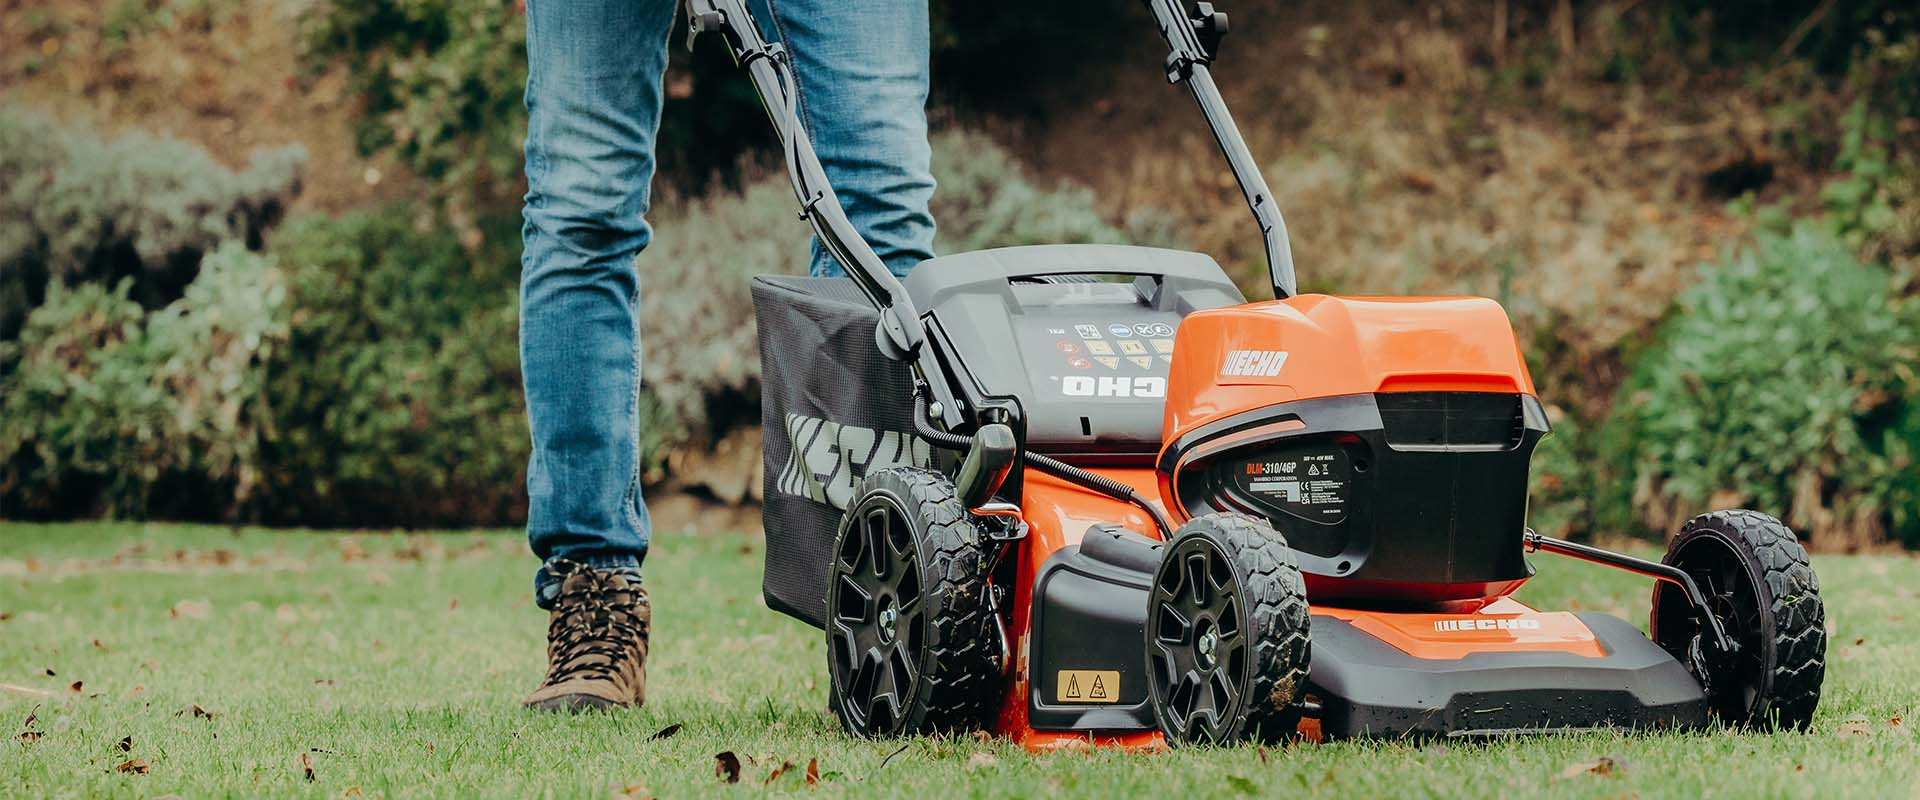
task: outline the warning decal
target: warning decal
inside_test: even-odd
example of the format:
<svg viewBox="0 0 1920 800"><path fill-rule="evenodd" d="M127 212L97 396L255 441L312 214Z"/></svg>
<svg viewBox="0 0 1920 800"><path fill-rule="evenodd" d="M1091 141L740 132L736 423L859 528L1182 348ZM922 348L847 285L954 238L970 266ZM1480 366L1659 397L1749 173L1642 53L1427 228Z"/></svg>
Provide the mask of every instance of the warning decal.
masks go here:
<svg viewBox="0 0 1920 800"><path fill-rule="evenodd" d="M1348 458L1344 450L1337 447L1326 448L1262 455L1246 462L1236 471L1235 479L1242 489L1271 506L1301 519L1333 525L1344 519L1350 490Z"/></svg>
<svg viewBox="0 0 1920 800"><path fill-rule="evenodd" d="M1058 670L1055 683L1057 703L1118 703L1120 676L1119 671L1097 670Z"/></svg>

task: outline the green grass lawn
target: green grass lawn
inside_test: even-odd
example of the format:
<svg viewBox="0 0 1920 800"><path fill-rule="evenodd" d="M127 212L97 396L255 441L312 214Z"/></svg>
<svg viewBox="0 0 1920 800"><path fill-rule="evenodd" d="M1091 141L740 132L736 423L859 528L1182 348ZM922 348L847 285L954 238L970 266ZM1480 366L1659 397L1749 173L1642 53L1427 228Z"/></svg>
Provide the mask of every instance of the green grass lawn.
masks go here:
<svg viewBox="0 0 1920 800"><path fill-rule="evenodd" d="M847 738L827 711L821 635L764 609L759 599L761 543L754 537L662 535L647 571L656 612L650 703L642 710L571 718L525 713L516 706L542 672L544 616L530 605L531 558L514 532L359 536L176 525L0 525L0 786L0 794L28 796L568 796L709 796L725 791L754 791L783 763L796 764L768 787L780 793L880 796L1221 796L1307 793L1334 796L1920 796L1920 747L1912 733L1920 690L1920 558L1817 557L1833 632L1826 691L1814 731L1802 734L1577 735L1474 744L1349 743L1126 754L1102 750L1038 755L973 738L870 742ZM1623 574L1537 555L1541 574L1522 595L1537 605L1607 610L1644 622L1649 586ZM744 765L740 786L725 788L714 778L714 755L734 751ZM1604 756L1620 765L1607 775L1578 769ZM810 789L802 776L816 760L822 781ZM677 724L678 734L652 741L652 734ZM147 771L115 770L135 758Z"/></svg>

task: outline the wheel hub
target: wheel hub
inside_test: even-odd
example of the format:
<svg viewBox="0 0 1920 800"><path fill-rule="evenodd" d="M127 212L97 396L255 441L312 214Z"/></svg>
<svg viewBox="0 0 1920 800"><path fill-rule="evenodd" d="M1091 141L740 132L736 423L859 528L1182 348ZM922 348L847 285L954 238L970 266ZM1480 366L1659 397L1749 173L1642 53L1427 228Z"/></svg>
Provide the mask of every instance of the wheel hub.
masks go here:
<svg viewBox="0 0 1920 800"><path fill-rule="evenodd" d="M1197 659L1200 666L1205 669L1210 669L1214 666L1216 659L1216 653L1219 642L1219 635L1217 629L1209 623L1202 622L1203 630L1196 643Z"/></svg>
<svg viewBox="0 0 1920 800"><path fill-rule="evenodd" d="M897 635L898 616L899 616L898 608L890 598L883 602L883 607L877 618L879 636L882 643L890 643L894 641Z"/></svg>

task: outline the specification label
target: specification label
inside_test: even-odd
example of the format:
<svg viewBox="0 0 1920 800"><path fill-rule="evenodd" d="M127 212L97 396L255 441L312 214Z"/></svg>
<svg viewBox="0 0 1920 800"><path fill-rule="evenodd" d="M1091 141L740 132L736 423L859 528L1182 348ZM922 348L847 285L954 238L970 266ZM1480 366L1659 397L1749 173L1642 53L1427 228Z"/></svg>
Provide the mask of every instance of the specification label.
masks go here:
<svg viewBox="0 0 1920 800"><path fill-rule="evenodd" d="M1244 463L1236 476L1241 488L1269 505L1301 519L1328 524L1338 523L1345 518L1350 486L1348 458L1343 450L1331 447L1321 450L1307 450L1277 455L1263 456Z"/></svg>

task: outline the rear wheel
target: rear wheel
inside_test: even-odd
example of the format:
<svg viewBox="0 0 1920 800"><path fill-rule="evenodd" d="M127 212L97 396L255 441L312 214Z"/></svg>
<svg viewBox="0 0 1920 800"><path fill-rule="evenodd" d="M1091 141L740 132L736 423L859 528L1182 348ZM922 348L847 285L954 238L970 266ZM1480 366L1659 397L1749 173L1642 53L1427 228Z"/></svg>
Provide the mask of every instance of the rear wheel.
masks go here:
<svg viewBox="0 0 1920 800"><path fill-rule="evenodd" d="M1750 510L1708 512L1689 521L1672 541L1663 562L1687 572L1707 597L1708 607L1737 646L1735 653L1721 655L1704 639L1690 603L1679 588L1663 582L1656 585L1649 628L1652 639L1686 665L1707 690L1711 713L1732 726L1803 729L1810 723L1818 703L1824 674L1825 619L1817 580L1804 549L1791 530L1775 518Z"/></svg>
<svg viewBox="0 0 1920 800"><path fill-rule="evenodd" d="M1306 685L1309 650L1308 611L1303 578L1286 540L1265 521L1242 514L1210 514L1183 524L1166 548L1149 596L1147 634L1150 698L1159 726L1170 742L1229 744L1249 739L1276 739L1294 734L1300 717L1296 701Z"/></svg>
<svg viewBox="0 0 1920 800"><path fill-rule="evenodd" d="M826 633L833 709L848 731L865 736L900 736L979 727L997 692L999 672L992 659L992 612L985 603L986 579L982 534L956 498L952 481L935 472L908 468L888 468L868 475L859 487L838 531L828 587Z"/></svg>

